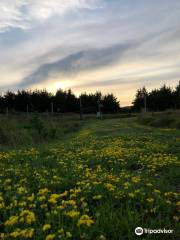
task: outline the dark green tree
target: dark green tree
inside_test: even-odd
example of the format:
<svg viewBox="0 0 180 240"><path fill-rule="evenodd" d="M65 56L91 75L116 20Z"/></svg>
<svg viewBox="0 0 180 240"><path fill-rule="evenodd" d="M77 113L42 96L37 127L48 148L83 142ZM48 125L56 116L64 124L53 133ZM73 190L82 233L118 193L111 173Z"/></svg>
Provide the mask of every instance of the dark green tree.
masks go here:
<svg viewBox="0 0 180 240"><path fill-rule="evenodd" d="M120 105L116 97L111 93L112 94L108 94L104 96L102 102L103 108L103 112L106 113L115 113L119 111L120 109Z"/></svg>
<svg viewBox="0 0 180 240"><path fill-rule="evenodd" d="M145 104L147 108L148 106L148 93L145 87L142 88L138 89L135 96L135 100L133 102L133 110L136 111L140 111L145 108Z"/></svg>

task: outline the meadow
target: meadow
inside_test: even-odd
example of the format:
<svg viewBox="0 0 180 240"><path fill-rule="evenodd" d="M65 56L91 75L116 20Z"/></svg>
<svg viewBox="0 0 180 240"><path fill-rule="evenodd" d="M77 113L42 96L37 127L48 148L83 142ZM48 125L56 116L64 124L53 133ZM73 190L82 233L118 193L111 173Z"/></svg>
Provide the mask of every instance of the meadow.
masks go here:
<svg viewBox="0 0 180 240"><path fill-rule="evenodd" d="M1 129L0 133L2 138L0 156L0 239L15 239L54 240L58 239L95 240L123 240L146 239L178 239L179 235L180 189L179 181L180 137L180 130L173 128L162 128L149 126L141 124L138 119L134 118L94 119L89 119L81 122L77 119L59 120L49 123L46 129L46 124L36 118L31 121L31 126L23 120L24 127L20 129L20 121L17 134L13 132L14 123ZM163 228L175 230L173 234L148 234L137 237L134 232L136 227L155 229ZM2 119L4 127L7 123L6 119Z"/></svg>

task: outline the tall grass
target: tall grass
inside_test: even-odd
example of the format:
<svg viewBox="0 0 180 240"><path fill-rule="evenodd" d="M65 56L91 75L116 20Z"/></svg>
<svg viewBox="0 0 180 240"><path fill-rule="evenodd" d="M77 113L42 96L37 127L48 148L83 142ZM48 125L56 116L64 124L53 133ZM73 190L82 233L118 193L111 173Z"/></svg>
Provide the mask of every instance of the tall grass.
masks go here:
<svg viewBox="0 0 180 240"><path fill-rule="evenodd" d="M78 131L82 124L77 118L73 119L69 116L63 118L59 116L49 116L37 114L33 114L28 116L22 115L17 116L13 115L6 116L2 115L0 117L0 148L7 147L22 147L33 146L37 144L45 143L59 139L66 134L71 133Z"/></svg>
<svg viewBox="0 0 180 240"><path fill-rule="evenodd" d="M149 126L160 128L169 128L180 129L180 112L178 111L170 111L169 109L169 111L158 113L149 113L141 115L138 116L138 122L144 125Z"/></svg>

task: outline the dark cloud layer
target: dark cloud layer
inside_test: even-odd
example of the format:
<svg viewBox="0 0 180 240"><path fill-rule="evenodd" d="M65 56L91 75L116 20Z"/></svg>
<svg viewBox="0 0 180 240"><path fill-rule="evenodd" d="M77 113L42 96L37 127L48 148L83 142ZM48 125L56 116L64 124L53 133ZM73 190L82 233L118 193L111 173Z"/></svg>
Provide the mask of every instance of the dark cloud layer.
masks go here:
<svg viewBox="0 0 180 240"><path fill-rule="evenodd" d="M57 75L61 76L66 75L66 76L71 75L73 75L82 71L84 71L102 67L112 64L117 61L121 59L122 59L124 53L128 50L134 46L134 44L123 44L125 45L120 44L120 45L111 46L106 48L99 49L95 49L83 50L79 52L72 54L69 55L64 58L52 63L47 63L41 66L34 72L30 75L23 79L24 80L20 83L19 87L25 88L35 83L39 83L52 78L56 77Z"/></svg>

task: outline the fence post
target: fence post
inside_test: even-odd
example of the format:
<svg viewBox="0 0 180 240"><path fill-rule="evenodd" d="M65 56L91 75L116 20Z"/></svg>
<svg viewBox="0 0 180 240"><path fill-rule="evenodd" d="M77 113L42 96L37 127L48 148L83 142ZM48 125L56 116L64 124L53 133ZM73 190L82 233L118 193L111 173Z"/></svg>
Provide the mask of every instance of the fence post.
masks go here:
<svg viewBox="0 0 180 240"><path fill-rule="evenodd" d="M26 110L27 116L29 113L29 107L27 103Z"/></svg>
<svg viewBox="0 0 180 240"><path fill-rule="evenodd" d="M144 108L145 114L147 111L147 98L145 93L144 95Z"/></svg>
<svg viewBox="0 0 180 240"><path fill-rule="evenodd" d="M54 111L54 105L52 101L51 103L51 112L53 115Z"/></svg>
<svg viewBox="0 0 180 240"><path fill-rule="evenodd" d="M98 106L98 110L97 117L98 117L102 118L102 114L101 109L102 105L99 99L97 102Z"/></svg>

